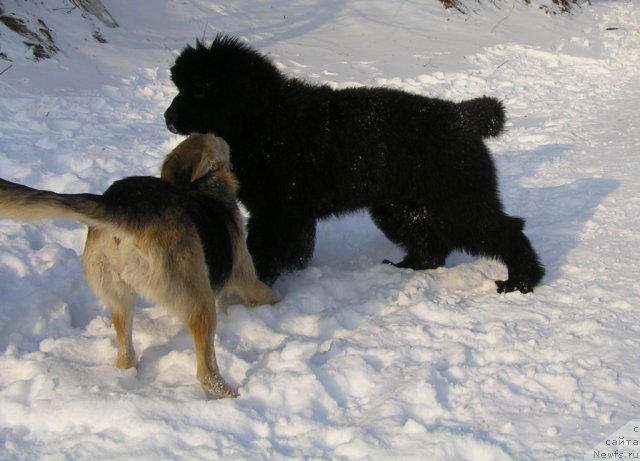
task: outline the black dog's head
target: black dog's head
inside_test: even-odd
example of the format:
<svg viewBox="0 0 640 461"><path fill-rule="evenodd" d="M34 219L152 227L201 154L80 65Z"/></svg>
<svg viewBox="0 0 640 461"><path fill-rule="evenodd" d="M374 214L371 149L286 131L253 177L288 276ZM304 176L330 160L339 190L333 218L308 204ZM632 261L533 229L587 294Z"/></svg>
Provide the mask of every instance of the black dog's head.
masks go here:
<svg viewBox="0 0 640 461"><path fill-rule="evenodd" d="M284 79L274 65L266 58L237 39L218 34L209 47L198 41L195 47L187 46L176 60L171 70L171 77L179 92L165 113L165 122L171 132L183 134L213 132L224 137L233 137L238 135L238 130L255 122L257 117L263 116L269 102L270 97Z"/></svg>

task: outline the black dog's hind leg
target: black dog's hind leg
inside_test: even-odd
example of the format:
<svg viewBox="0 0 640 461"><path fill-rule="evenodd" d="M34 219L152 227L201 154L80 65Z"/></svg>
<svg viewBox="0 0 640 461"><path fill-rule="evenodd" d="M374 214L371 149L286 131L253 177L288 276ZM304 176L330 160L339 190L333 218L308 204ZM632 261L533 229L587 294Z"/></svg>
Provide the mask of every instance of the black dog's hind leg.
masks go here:
<svg viewBox="0 0 640 461"><path fill-rule="evenodd" d="M530 242L523 232L524 224L524 219L507 216L504 223L506 233L507 233L505 240L498 246L495 257L503 261L507 267L508 271L508 279L504 281L496 281L497 289L498 293L505 293L517 290L523 293L527 293L533 291L534 287L539 284L545 273L544 268Z"/></svg>
<svg viewBox="0 0 640 461"><path fill-rule="evenodd" d="M248 230L247 245L255 266L259 279L268 285L272 285L280 274L305 268L312 257L315 244L316 226L315 219L301 219L288 216L276 216L272 214L261 216L250 216L248 223Z"/></svg>
<svg viewBox="0 0 640 461"><path fill-rule="evenodd" d="M403 260L398 263L393 263L387 260L383 261L398 267L418 270L427 269L432 269L443 266L452 249L433 229L429 212L426 208L410 202L396 202L371 208L370 215L377 226L389 239L405 250L406 254Z"/></svg>
<svg viewBox="0 0 640 461"><path fill-rule="evenodd" d="M502 262L507 266L508 274L508 280L496 282L498 293L511 292L517 290L523 293L531 292L541 280L546 272L530 242L523 232L524 220L504 214L497 205L489 207L467 207L464 213L452 214L443 213L441 221L443 234L453 246L473 255L483 256L496 259ZM450 202L448 210L455 209Z"/></svg>

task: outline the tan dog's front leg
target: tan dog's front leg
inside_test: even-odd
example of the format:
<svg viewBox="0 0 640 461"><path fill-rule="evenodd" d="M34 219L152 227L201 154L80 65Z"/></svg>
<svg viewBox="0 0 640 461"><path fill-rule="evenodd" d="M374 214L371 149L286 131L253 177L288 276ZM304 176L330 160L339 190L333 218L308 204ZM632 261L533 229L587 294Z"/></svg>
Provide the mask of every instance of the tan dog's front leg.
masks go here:
<svg viewBox="0 0 640 461"><path fill-rule="evenodd" d="M241 297L245 305L252 307L260 305L271 304L277 303L280 299L276 292L270 287L258 279L253 262L247 248L245 241L242 238L238 244L237 253L237 258L232 275L231 282L237 292Z"/></svg>
<svg viewBox="0 0 640 461"><path fill-rule="evenodd" d="M257 279L252 282L248 281L238 289L240 295L243 300L244 304L250 307L253 307L266 304L271 305L277 303L280 299L276 292L270 287Z"/></svg>

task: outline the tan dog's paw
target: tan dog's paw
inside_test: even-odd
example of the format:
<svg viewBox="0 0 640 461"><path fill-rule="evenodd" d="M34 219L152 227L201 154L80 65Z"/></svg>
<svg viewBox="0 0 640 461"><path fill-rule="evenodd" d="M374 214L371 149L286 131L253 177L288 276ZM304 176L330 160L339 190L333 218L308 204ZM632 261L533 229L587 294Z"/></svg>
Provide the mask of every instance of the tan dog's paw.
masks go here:
<svg viewBox="0 0 640 461"><path fill-rule="evenodd" d="M253 286L250 292L243 293L243 302L249 307L254 307L262 305L271 305L280 301L281 299L277 292L267 285L257 280Z"/></svg>
<svg viewBox="0 0 640 461"><path fill-rule="evenodd" d="M219 374L212 374L201 380L201 384L207 395L214 399L229 398L235 398L239 395L238 391L227 384Z"/></svg>

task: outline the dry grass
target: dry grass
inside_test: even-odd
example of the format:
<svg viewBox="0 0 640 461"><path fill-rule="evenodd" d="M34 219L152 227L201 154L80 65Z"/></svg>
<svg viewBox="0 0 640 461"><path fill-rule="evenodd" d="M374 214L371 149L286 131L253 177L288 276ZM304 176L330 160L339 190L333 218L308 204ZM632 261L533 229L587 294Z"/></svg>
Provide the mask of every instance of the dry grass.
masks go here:
<svg viewBox="0 0 640 461"><path fill-rule="evenodd" d="M584 3L589 4L589 0L549 0L554 6L546 6L540 7L546 12L550 14L563 13L569 13L573 6L577 6ZM439 0L446 9L454 9L465 14L469 12L469 4L472 3L479 4L483 0ZM499 6L500 4L505 2L505 0L485 0L494 5ZM520 0L525 4L529 5L532 0Z"/></svg>
<svg viewBox="0 0 640 461"><path fill-rule="evenodd" d="M24 20L14 15L0 14L0 22L13 31L26 39L23 43L30 48L36 60L48 58L58 52L58 48L56 46L51 32L47 25L40 19L37 20L37 26L34 30L30 29Z"/></svg>

